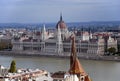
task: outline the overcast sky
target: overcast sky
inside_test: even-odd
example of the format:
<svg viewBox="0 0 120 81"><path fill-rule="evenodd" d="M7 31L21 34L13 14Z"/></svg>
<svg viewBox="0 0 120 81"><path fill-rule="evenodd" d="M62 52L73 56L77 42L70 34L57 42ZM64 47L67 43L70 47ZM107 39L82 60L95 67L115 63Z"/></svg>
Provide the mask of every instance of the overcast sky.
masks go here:
<svg viewBox="0 0 120 81"><path fill-rule="evenodd" d="M96 21L115 21L120 20L120 0L0 0L0 23L10 22L25 23L35 23L52 22L57 22L59 19L60 12L62 12L64 21L67 22L79 22Z"/></svg>

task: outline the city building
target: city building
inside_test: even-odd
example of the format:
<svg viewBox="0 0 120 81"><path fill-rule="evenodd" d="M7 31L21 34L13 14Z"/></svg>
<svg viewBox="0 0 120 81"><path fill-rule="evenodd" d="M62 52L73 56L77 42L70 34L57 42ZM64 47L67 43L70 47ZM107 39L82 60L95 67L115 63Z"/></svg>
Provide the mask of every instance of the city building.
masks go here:
<svg viewBox="0 0 120 81"><path fill-rule="evenodd" d="M15 38L12 42L13 46L12 50L15 51L19 52L23 51L22 52L26 51L30 52L39 53L45 54L45 53L49 55L57 55L66 56L70 56L69 52L71 51L71 42L70 38L72 34L75 34L76 40L76 42L75 40L77 46L76 47L78 56L96 56L104 55L106 52L110 47L114 47L117 51L117 41L116 39L112 37L111 33L107 32L97 32L93 33L86 31L79 31L73 32L75 31L69 32L67 26L63 20L62 15L61 13L60 18L60 19L57 24L56 27L52 33L47 30L46 31L45 24L38 35L36 34L39 32L33 32L31 35L31 36L27 34L23 36L19 37L19 39L15 40Z"/></svg>

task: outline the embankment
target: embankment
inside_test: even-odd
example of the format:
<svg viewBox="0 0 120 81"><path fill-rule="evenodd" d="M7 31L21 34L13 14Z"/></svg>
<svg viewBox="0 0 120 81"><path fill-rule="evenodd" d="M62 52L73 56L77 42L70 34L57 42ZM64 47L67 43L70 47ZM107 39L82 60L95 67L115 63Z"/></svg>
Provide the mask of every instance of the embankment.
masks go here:
<svg viewBox="0 0 120 81"><path fill-rule="evenodd" d="M30 56L39 57L49 57L62 58L69 58L69 55L71 54L60 54L54 53L40 52L36 52L22 51L0 51L0 55L5 56L28 56L32 57ZM80 56L81 55L77 56L81 59L91 60L95 60L106 61L120 61L120 56L82 56L84 55Z"/></svg>

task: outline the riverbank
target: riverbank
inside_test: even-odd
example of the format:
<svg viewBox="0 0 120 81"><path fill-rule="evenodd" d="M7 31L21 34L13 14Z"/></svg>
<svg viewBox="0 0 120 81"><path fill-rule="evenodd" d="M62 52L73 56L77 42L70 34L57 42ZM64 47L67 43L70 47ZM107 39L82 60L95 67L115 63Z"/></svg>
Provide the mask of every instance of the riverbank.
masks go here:
<svg viewBox="0 0 120 81"><path fill-rule="evenodd" d="M49 57L62 58L69 58L69 55L71 54L60 54L62 55L53 53L39 52L35 52L21 51L0 51L0 55L3 56L19 56L32 57L30 56L39 57ZM82 56L84 55L80 56L79 54L78 58L88 60L94 60L107 61L119 61L120 63L120 56Z"/></svg>

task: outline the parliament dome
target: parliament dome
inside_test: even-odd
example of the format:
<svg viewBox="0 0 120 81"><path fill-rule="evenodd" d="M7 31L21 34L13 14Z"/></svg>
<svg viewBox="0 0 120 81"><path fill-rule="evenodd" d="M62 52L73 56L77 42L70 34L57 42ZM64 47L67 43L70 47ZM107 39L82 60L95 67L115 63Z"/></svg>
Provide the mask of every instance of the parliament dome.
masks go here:
<svg viewBox="0 0 120 81"><path fill-rule="evenodd" d="M62 19L62 13L60 16L60 20L58 22L56 26L57 29L58 27L59 24L60 29L66 29L67 27L65 23Z"/></svg>

